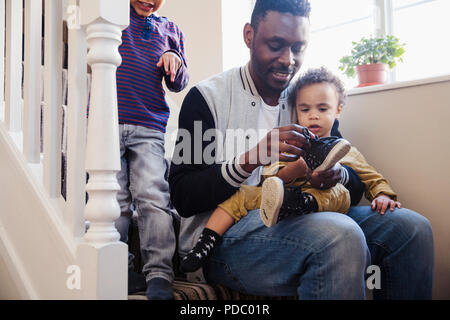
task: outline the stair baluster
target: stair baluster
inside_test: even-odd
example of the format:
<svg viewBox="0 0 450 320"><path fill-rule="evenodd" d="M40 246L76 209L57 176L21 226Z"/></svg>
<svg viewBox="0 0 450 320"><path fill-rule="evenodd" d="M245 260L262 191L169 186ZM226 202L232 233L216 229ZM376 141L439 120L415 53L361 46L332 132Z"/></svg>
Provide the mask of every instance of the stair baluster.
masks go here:
<svg viewBox="0 0 450 320"><path fill-rule="evenodd" d="M5 72L4 67L4 63L5 55L4 57L5 47L5 0L0 0L0 56L0 119L3 120L4 118L4 98L5 100L4 93L5 87L4 76Z"/></svg>
<svg viewBox="0 0 450 320"><path fill-rule="evenodd" d="M63 23L62 6L62 1L58 0L45 0L45 39L44 58L45 62L44 73L44 85L43 150L44 157L43 168L43 184L51 198L57 198L61 197L61 150L62 128L62 42L62 27Z"/></svg>
<svg viewBox="0 0 450 320"><path fill-rule="evenodd" d="M40 131L41 109L41 55L42 37L41 33L42 25L42 1L25 0L25 28L24 33L25 37L24 64L24 90L23 88L24 102L23 141L23 152L26 158L29 163L40 163Z"/></svg>
<svg viewBox="0 0 450 320"><path fill-rule="evenodd" d="M68 30L68 94L67 117L67 155L66 188L67 192L66 197L67 206L66 217L66 223L73 236L77 239L82 238L85 232L85 224L84 213L86 198L86 171L85 167L86 151L86 131L87 123L86 119L87 101L87 67L86 56L87 52L86 35L85 28L81 28L79 18L79 8L76 0L70 0L68 9L69 17L67 22Z"/></svg>
<svg viewBox="0 0 450 320"><path fill-rule="evenodd" d="M5 122L9 131L17 133L22 130L22 110L21 87L22 65L21 55L22 49L22 2L15 0L6 0L6 71L6 80L7 78L5 89Z"/></svg>
<svg viewBox="0 0 450 320"><path fill-rule="evenodd" d="M85 210L85 217L90 223L90 227L84 237L85 243L79 246L79 256L82 263L82 269L87 271L82 284L98 290L88 290L89 294L95 294L86 298L109 299L127 299L127 245L119 241L120 236L115 227L114 222L120 215L120 210L116 196L119 186L117 182L116 175L120 168L120 153L116 85L116 70L122 61L118 49L121 42L121 32L129 23L129 0L80 0L80 11L81 25L86 27L88 49L87 62L91 67L92 75L89 110L86 156L86 169L89 174L89 179L86 187L89 197Z"/></svg>

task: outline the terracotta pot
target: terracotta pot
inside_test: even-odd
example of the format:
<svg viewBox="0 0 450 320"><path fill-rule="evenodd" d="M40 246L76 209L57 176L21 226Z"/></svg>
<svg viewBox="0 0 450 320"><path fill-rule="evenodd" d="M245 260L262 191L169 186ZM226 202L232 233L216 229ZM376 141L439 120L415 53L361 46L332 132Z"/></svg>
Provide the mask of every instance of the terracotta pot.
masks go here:
<svg viewBox="0 0 450 320"><path fill-rule="evenodd" d="M385 64L368 64L366 65L360 65L356 67L357 72L359 81L358 87L363 87L372 85L385 84L387 77L388 66Z"/></svg>

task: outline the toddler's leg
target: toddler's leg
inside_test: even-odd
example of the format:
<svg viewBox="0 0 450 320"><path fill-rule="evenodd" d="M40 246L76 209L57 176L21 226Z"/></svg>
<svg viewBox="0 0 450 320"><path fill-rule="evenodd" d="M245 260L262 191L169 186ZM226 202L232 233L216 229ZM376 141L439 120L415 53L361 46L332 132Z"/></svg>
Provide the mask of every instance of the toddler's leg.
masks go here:
<svg viewBox="0 0 450 320"><path fill-rule="evenodd" d="M234 224L235 219L219 206L212 214L193 249L191 249L181 262L180 269L183 272L193 272L197 270L202 266L204 262L209 256L212 250L219 244L223 234Z"/></svg>
<svg viewBox="0 0 450 320"><path fill-rule="evenodd" d="M350 197L349 192L342 184L338 184L330 189L323 190L312 188L313 187L304 188L304 192L309 193L316 199L318 206L318 210L316 211L323 212L327 211L330 212L336 212L345 213L349 210L350 204Z"/></svg>
<svg viewBox="0 0 450 320"><path fill-rule="evenodd" d="M180 266L181 272L193 272L200 268L211 252L220 242L222 236L234 223L247 214L248 211L259 208L261 200L261 188L257 187L244 185L231 197L219 205L210 217L197 243L194 247L183 259Z"/></svg>
<svg viewBox="0 0 450 320"><path fill-rule="evenodd" d="M137 222L139 231L140 249L143 264L142 271L146 279L147 285L146 295L148 299L173 299L173 294L171 286L174 276L172 261L176 245L176 237L173 224L173 214L170 204L169 186L166 177L168 170L168 164L164 157L164 133L155 130L138 126L126 125L126 138L129 162L130 189L138 216Z"/></svg>
<svg viewBox="0 0 450 320"><path fill-rule="evenodd" d="M121 169L117 175L117 179L120 186L120 189L117 194L117 199L120 207L121 213L120 217L115 222L115 226L120 235L120 240L128 244L128 233L133 213L131 209L132 197L131 198L128 170L128 154L126 153L126 149L123 137L123 125L119 125L120 135L120 149ZM130 294L141 291L145 291L147 285L146 284L145 277L141 274L134 271L134 255L128 251L128 293Z"/></svg>

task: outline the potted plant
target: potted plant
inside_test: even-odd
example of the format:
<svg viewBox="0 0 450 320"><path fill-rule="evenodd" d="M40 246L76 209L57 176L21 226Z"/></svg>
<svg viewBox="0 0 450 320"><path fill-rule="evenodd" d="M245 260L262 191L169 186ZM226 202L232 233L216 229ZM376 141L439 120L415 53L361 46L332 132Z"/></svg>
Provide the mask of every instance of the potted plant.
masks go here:
<svg viewBox="0 0 450 320"><path fill-rule="evenodd" d="M345 56L340 59L340 64L339 69L345 73L349 77L354 77L356 72L358 73L359 84L358 87L361 87L378 84L382 84L386 82L388 66L391 69L395 67L398 61L403 62L404 48L405 44L400 44L399 39L391 35L380 38L372 37L368 39L363 37L359 42L352 42L353 47L351 55Z"/></svg>

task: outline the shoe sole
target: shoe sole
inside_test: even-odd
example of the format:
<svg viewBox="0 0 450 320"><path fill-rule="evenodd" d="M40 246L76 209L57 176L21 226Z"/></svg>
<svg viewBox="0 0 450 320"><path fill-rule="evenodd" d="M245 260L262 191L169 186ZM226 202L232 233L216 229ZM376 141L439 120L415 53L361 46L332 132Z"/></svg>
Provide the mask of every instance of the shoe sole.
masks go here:
<svg viewBox="0 0 450 320"><path fill-rule="evenodd" d="M271 177L266 179L263 183L262 188L260 214L261 219L266 226L267 227L271 227L277 223L280 209L282 205L284 196L284 185L281 179L277 177Z"/></svg>
<svg viewBox="0 0 450 320"><path fill-rule="evenodd" d="M340 160L349 152L351 148L351 144L347 140L343 139L337 143L330 151L325 159L320 166L317 167L314 171L314 172L323 171L327 170L332 167Z"/></svg>

